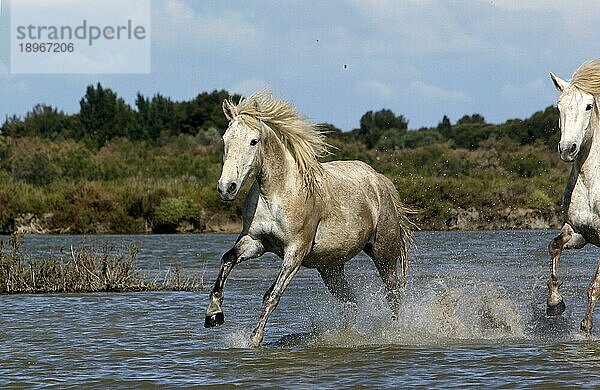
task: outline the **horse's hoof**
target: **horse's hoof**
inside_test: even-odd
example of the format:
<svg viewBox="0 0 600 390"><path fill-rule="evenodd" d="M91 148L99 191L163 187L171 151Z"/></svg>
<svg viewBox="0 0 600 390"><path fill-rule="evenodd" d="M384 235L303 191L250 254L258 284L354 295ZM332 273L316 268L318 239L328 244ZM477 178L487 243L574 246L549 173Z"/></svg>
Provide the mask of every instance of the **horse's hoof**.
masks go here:
<svg viewBox="0 0 600 390"><path fill-rule="evenodd" d="M560 301L558 304L554 305L547 305L546 314L549 316L558 316L562 314L565 310L566 307L564 301Z"/></svg>
<svg viewBox="0 0 600 390"><path fill-rule="evenodd" d="M592 328L592 323L589 322L584 319L584 320L581 321L580 328L580 333L585 336L590 336Z"/></svg>
<svg viewBox="0 0 600 390"><path fill-rule="evenodd" d="M224 316L223 312L217 312L217 313L210 315L206 315L205 320L204 327L208 328L222 325L224 322Z"/></svg>

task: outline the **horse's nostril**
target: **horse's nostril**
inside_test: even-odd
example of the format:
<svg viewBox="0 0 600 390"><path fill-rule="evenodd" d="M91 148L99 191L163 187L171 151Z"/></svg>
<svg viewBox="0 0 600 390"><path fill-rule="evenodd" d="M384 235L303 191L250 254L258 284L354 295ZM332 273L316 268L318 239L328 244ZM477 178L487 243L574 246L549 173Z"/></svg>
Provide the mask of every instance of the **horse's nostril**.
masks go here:
<svg viewBox="0 0 600 390"><path fill-rule="evenodd" d="M573 143L575 144L572 144L569 150L569 151L572 155L576 150L577 148L577 144Z"/></svg>
<svg viewBox="0 0 600 390"><path fill-rule="evenodd" d="M228 186L227 191L228 193L232 193L235 192L235 191L237 187L236 183L232 183Z"/></svg>

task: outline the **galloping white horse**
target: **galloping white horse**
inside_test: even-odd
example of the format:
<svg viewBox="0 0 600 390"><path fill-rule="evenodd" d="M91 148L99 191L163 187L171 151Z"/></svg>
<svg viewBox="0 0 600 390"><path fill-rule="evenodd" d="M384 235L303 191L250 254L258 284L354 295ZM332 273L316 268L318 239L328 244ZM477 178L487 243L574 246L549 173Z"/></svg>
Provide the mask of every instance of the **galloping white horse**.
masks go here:
<svg viewBox="0 0 600 390"><path fill-rule="evenodd" d="M251 345L258 346L262 342L266 323L288 285L302 266L316 268L330 292L343 302L356 303L356 298L344 275L344 264L363 250L372 258L386 288L388 301L395 315L398 311L401 287L406 282L407 264L407 251L412 241L411 224L406 215L409 210L400 203L396 189L390 181L366 164L358 161L339 161L320 163L317 158L326 153L328 146L321 131L302 117L290 103L275 99L268 91L260 91L236 104L227 100L222 104L224 112L230 123L224 135L224 162L217 189L223 201L235 200L246 180L254 180L246 199L243 214L243 229L234 246L223 255L220 271L210 296L210 302L206 312L205 327L221 325L224 320L222 307L224 285L234 266L245 260L258 257L269 251L282 258L282 265L276 280L264 295L262 313L250 339ZM397 260L401 262L402 282L397 278Z"/></svg>
<svg viewBox="0 0 600 390"><path fill-rule="evenodd" d="M549 295L547 301L547 315L560 315L565 309L563 298L559 293L558 262L563 248L581 248L589 243L600 247L600 114L599 110L600 96L600 58L583 63L573 75L570 83L551 73L551 77L560 94L558 101L561 136L558 148L562 160L574 164L563 197L563 215L564 223L560 233L549 245L549 252L551 259L551 275L548 283ZM581 332L590 333L594 308L597 300L600 296L600 262L589 286L587 310L580 327Z"/></svg>

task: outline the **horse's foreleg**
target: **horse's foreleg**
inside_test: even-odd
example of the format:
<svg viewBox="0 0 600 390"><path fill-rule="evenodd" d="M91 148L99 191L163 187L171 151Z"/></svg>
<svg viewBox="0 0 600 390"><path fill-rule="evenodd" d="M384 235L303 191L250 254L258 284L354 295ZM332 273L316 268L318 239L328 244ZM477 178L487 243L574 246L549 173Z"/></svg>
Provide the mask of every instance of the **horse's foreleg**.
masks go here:
<svg viewBox="0 0 600 390"><path fill-rule="evenodd" d="M582 321L581 320L580 331L583 333L589 334L591 332L593 324L593 314L595 306L597 301L600 296L600 263L599 261L594 277L591 282L588 288L587 293L588 297L587 310L585 315Z"/></svg>
<svg viewBox="0 0 600 390"><path fill-rule="evenodd" d="M237 260L236 249L232 248L223 255L221 261L221 268L213 288L209 296L210 302L206 311L204 327L212 327L222 325L224 322L224 317L222 309L223 295L223 290L227 277L235 265Z"/></svg>
<svg viewBox="0 0 600 390"><path fill-rule="evenodd" d="M572 228L566 223L561 230L561 233L550 242L548 249L551 260L550 265L550 278L547 285L549 292L547 300L547 307L546 311L547 315L552 316L560 315L564 312L565 308L564 300L558 290L560 286L558 275L558 270L559 260L564 246L571 238L573 234Z"/></svg>
<svg viewBox="0 0 600 390"><path fill-rule="evenodd" d="M265 305L267 300L271 294L271 293L275 287L276 283L275 281L267 290L263 296L263 298L262 302L263 306Z"/></svg>
<svg viewBox="0 0 600 390"><path fill-rule="evenodd" d="M275 282L270 288L265 295L263 299L263 306L261 315L257 325L250 337L250 344L255 347L259 346L263 340L265 327L269 317L277 306L284 291L298 271L300 267L303 256L299 255L296 251L291 251L285 254L281 270L280 271Z"/></svg>
<svg viewBox="0 0 600 390"><path fill-rule="evenodd" d="M223 298L223 292L226 281L230 273L235 265L247 259L261 256L264 252L264 248L261 242L246 235L241 237L232 249L226 252L222 258L220 271L218 275L214 286L210 294L210 302L207 308L206 313L204 327L212 327L224 324L224 317L222 308Z"/></svg>

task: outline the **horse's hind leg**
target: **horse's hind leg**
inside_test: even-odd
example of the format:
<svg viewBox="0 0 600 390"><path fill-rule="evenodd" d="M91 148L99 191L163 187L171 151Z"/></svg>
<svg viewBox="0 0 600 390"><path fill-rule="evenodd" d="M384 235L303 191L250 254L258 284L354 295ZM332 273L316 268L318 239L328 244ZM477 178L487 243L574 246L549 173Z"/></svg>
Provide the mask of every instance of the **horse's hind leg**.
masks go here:
<svg viewBox="0 0 600 390"><path fill-rule="evenodd" d="M401 258L399 250L393 247L395 244L391 242L385 243L379 243L375 242L374 244L369 244L363 249L368 256L372 258L380 276L384 283L386 290L386 298L393 313L393 318L396 319L399 311L401 296L401 285L397 273L397 261Z"/></svg>
<svg viewBox="0 0 600 390"><path fill-rule="evenodd" d="M589 334L591 332L593 324L593 314L595 306L597 301L600 296L600 263L599 261L594 277L591 282L588 288L587 293L588 297L587 310L583 320L581 321L580 330L583 333Z"/></svg>
<svg viewBox="0 0 600 390"><path fill-rule="evenodd" d="M224 317L222 308L223 298L223 290L227 279L234 266L247 259L261 256L264 252L264 248L261 242L253 239L249 235L244 235L238 239L234 247L225 253L222 258L220 271L217 278L213 289L210 294L210 302L207 308L206 313L204 327L212 327L224 324Z"/></svg>
<svg viewBox="0 0 600 390"><path fill-rule="evenodd" d="M352 312L352 321L353 323L356 316L357 306L357 299L351 287L345 278L344 265L340 265L323 267L318 267L317 269L327 288L338 300L351 308Z"/></svg>

